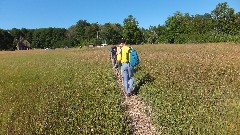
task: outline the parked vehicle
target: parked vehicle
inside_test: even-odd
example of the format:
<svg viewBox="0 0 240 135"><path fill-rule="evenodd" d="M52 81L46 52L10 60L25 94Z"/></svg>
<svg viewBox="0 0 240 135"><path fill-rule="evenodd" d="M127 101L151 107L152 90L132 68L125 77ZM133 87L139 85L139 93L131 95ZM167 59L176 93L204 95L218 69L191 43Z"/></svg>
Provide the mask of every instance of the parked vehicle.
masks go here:
<svg viewBox="0 0 240 135"><path fill-rule="evenodd" d="M106 47L108 45L106 44L103 44L96 46L100 48L102 47Z"/></svg>

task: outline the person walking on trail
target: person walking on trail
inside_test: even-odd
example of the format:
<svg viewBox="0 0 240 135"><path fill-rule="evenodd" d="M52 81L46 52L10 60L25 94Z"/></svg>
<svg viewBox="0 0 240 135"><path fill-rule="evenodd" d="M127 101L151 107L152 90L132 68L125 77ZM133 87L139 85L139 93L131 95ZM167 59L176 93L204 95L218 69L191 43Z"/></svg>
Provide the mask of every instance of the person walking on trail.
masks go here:
<svg viewBox="0 0 240 135"><path fill-rule="evenodd" d="M124 38L121 38L119 46L117 48L117 55L121 49L126 42L125 42Z"/></svg>
<svg viewBox="0 0 240 135"><path fill-rule="evenodd" d="M118 55L121 49L125 43L120 43L120 45L118 45L116 54Z"/></svg>
<svg viewBox="0 0 240 135"><path fill-rule="evenodd" d="M118 55L121 49L125 43L125 42L124 38L121 38L120 43L117 48L117 49L116 55ZM121 67L121 62L119 61L116 62L116 67Z"/></svg>
<svg viewBox="0 0 240 135"><path fill-rule="evenodd" d="M133 68L130 64L130 47L127 46L126 43L122 43L123 47L121 49L118 53L117 58L118 61L121 62L121 68L122 74L124 85L125 91L127 95L128 96L132 95L134 91L135 86L134 85L134 80L133 76L134 72L134 66Z"/></svg>
<svg viewBox="0 0 240 135"><path fill-rule="evenodd" d="M115 68L117 68L117 59L116 56L117 58L116 52L117 54L117 46L113 45L110 49L110 56L112 63Z"/></svg>

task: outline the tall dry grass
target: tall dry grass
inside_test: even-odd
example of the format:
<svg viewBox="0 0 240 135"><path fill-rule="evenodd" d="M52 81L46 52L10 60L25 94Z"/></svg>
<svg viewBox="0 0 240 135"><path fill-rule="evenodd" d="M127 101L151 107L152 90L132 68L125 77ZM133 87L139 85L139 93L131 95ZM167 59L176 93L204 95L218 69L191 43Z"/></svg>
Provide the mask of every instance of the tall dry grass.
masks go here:
<svg viewBox="0 0 240 135"><path fill-rule="evenodd" d="M55 50L48 51L40 50L22 51L8 52L0 52L0 96L0 134L68 134L124 134L130 132L130 128L126 119L127 117L121 106L122 99L118 88L114 80L113 74L108 56L109 50L84 48L80 50L79 49Z"/></svg>
<svg viewBox="0 0 240 135"><path fill-rule="evenodd" d="M135 78L139 94L147 102L152 106L153 112L153 121L164 134L240 134L240 60L240 44L189 44L187 45L153 45L135 46L139 53L141 60L141 64L135 74Z"/></svg>

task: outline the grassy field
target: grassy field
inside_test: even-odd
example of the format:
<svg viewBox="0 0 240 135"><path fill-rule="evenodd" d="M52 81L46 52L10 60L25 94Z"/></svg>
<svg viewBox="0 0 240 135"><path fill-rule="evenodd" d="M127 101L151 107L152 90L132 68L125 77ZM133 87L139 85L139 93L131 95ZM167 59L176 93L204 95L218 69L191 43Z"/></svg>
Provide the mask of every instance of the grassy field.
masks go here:
<svg viewBox="0 0 240 135"><path fill-rule="evenodd" d="M122 99L118 88L114 79L108 55L108 50L98 49L91 49L86 48L82 49L74 49L47 51L41 50L6 52L0 52L0 71L0 107L0 134L74 134L118 134L129 133L130 129L126 120L126 116L121 105Z"/></svg>
<svg viewBox="0 0 240 135"><path fill-rule="evenodd" d="M240 50L240 44L191 44L189 45L154 45L136 46L135 48L139 50L141 61L141 66L135 74L135 80L137 81L139 93L144 99L147 102L153 107L153 121L164 134L240 134Z"/></svg>
<svg viewBox="0 0 240 135"><path fill-rule="evenodd" d="M114 79L109 58L109 47L104 48L96 48L68 49L64 50L58 49L51 51L38 50L7 52L0 52L0 107L0 134L130 134L130 127L124 109L121 105L122 97ZM140 56L141 64L137 69L135 75L135 83L137 86L138 96L142 97L146 103L152 106L153 111L152 116L153 122L163 134L240 134L240 44L189 44L187 45L144 45L134 46Z"/></svg>

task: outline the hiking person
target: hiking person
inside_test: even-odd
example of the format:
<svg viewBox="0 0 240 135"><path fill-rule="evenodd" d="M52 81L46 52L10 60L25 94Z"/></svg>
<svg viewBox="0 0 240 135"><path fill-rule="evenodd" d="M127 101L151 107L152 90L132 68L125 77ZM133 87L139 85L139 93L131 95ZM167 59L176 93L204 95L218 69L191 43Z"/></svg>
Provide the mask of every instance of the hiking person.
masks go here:
<svg viewBox="0 0 240 135"><path fill-rule="evenodd" d="M130 65L130 47L127 46L126 43L122 43L123 47L119 51L117 57L117 59L120 63L121 61L121 68L123 80L125 91L127 95L128 96L132 95L134 91L135 86L134 85L134 80L133 76L134 72L134 67Z"/></svg>
<svg viewBox="0 0 240 135"><path fill-rule="evenodd" d="M115 68L117 68L117 57L116 59L117 48L114 44L110 49L110 56L112 63Z"/></svg>
<svg viewBox="0 0 240 135"><path fill-rule="evenodd" d="M124 38L121 38L120 43L117 48L116 56L117 55L118 55L121 49L125 43L125 42ZM121 62L119 61L116 62L117 66L117 67L121 67Z"/></svg>
<svg viewBox="0 0 240 135"><path fill-rule="evenodd" d="M120 43L117 48L117 52L116 53L118 56L119 52L125 43Z"/></svg>
<svg viewBox="0 0 240 135"><path fill-rule="evenodd" d="M121 49L126 42L125 42L124 38L121 38L119 46L117 48L117 55Z"/></svg>

